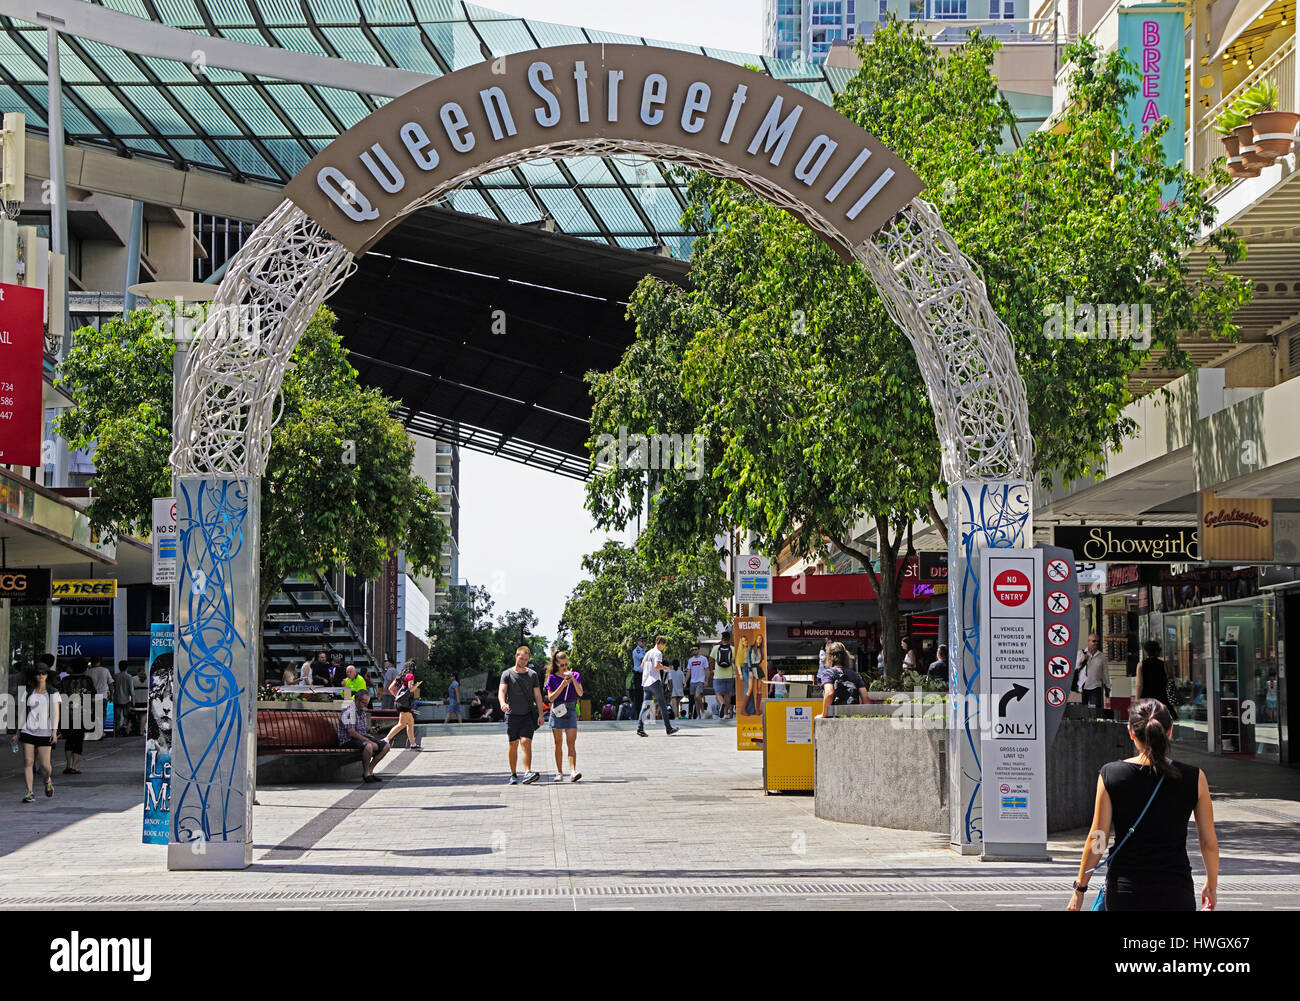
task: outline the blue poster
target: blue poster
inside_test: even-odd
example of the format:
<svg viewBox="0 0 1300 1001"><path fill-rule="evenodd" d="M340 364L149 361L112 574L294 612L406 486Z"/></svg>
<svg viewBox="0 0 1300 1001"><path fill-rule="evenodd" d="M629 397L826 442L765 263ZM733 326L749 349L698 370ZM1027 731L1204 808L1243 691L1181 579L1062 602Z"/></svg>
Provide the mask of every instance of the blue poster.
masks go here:
<svg viewBox="0 0 1300 1001"><path fill-rule="evenodd" d="M1184 160L1186 151L1185 96L1186 87L1184 61L1185 43L1185 17L1183 8L1165 4L1120 8L1119 13L1119 49L1127 51L1127 58L1138 65L1139 77L1138 91L1129 99L1124 118L1127 124L1135 126L1140 133L1150 130L1164 117L1171 121L1162 139L1166 165L1172 165ZM1177 193L1176 185L1166 185L1163 192L1164 201L1171 201Z"/></svg>
<svg viewBox="0 0 1300 1001"><path fill-rule="evenodd" d="M167 845L170 831L171 761L174 700L173 654L174 640L171 624L153 624L151 628L145 750L146 758L143 843Z"/></svg>

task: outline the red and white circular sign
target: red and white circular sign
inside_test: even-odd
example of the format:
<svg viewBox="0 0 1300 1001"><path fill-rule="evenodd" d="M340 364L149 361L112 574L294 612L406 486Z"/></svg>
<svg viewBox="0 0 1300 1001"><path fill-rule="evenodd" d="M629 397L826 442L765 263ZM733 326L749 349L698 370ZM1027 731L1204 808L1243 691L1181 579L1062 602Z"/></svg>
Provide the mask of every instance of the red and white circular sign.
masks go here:
<svg viewBox="0 0 1300 1001"><path fill-rule="evenodd" d="M1004 783L1000 785L999 790L1001 794L1005 795L1010 793L1010 788L1009 784Z"/></svg>
<svg viewBox="0 0 1300 1001"><path fill-rule="evenodd" d="M1031 591L1031 584L1029 578L1023 573L1017 570L1004 570L996 576L993 586L995 598L1002 604L1009 607L1017 607L1029 599Z"/></svg>
<svg viewBox="0 0 1300 1001"><path fill-rule="evenodd" d="M748 567L751 572L758 572L762 566L762 561L760 557L752 556L748 560Z"/></svg>

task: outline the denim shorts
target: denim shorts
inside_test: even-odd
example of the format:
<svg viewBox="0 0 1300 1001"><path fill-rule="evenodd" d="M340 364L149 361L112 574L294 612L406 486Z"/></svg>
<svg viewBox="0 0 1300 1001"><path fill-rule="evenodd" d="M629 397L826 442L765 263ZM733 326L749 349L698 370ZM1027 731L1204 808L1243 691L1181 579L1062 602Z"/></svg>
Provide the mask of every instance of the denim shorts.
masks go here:
<svg viewBox="0 0 1300 1001"><path fill-rule="evenodd" d="M714 693L721 695L733 695L735 691L735 679L734 678L715 678L713 683Z"/></svg>
<svg viewBox="0 0 1300 1001"><path fill-rule="evenodd" d="M561 717L556 717L553 707L550 717L550 724L553 730L577 730L577 703L564 703L567 707L567 712Z"/></svg>

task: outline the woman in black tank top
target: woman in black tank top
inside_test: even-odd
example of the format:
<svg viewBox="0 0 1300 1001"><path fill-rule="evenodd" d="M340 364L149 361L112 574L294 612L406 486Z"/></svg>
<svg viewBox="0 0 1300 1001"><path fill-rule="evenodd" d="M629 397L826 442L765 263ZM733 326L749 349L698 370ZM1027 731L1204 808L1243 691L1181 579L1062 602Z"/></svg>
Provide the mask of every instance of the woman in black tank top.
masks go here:
<svg viewBox="0 0 1300 1001"><path fill-rule="evenodd" d="M1115 837L1106 871L1106 909L1137 911L1195 911L1196 900L1186 842L1188 820L1195 814L1201 851L1207 871L1200 899L1208 911L1216 906L1219 857L1208 784L1201 769L1168 759L1172 717L1164 704L1152 698L1134 702L1129 719L1129 732L1139 754L1101 767L1094 819L1068 909L1079 910L1087 887L1087 871L1099 864L1113 820Z"/></svg>

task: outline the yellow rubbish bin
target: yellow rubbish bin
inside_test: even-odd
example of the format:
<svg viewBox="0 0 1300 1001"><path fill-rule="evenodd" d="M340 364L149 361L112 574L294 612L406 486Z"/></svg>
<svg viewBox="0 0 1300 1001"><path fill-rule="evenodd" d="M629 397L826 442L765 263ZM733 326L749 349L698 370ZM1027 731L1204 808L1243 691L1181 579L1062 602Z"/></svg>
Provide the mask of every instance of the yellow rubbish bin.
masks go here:
<svg viewBox="0 0 1300 1001"><path fill-rule="evenodd" d="M812 791L814 787L813 719L822 709L822 700L770 699L764 700L763 743L764 793L787 791Z"/></svg>

